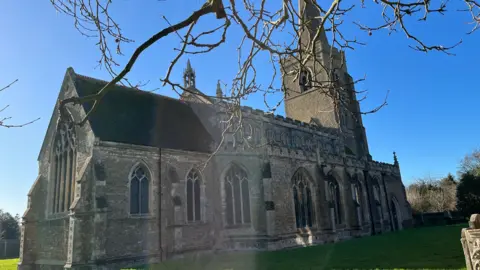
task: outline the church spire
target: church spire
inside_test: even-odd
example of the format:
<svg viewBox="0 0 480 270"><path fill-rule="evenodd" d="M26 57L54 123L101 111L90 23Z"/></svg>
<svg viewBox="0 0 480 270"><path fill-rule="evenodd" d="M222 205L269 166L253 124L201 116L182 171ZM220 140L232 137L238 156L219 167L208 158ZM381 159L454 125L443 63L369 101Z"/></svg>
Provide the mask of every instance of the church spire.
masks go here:
<svg viewBox="0 0 480 270"><path fill-rule="evenodd" d="M301 17L299 24L303 24L303 27L301 36L302 42L300 43L304 45L309 42L314 38L316 33L321 25L322 20L320 14L319 8L317 6L316 0L298 0L299 13ZM325 31L326 30L322 29L317 39L317 42L321 43L323 46L328 45L328 42Z"/></svg>
<svg viewBox="0 0 480 270"><path fill-rule="evenodd" d="M195 88L195 76L196 78L195 72L191 65L190 61L188 58L187 65L187 66L184 71L183 75L184 83L184 87L187 88L191 88L189 87Z"/></svg>
<svg viewBox="0 0 480 270"><path fill-rule="evenodd" d="M217 83L216 94L217 98L222 98L223 96L223 91L221 87L220 80L218 80Z"/></svg>
<svg viewBox="0 0 480 270"><path fill-rule="evenodd" d="M190 60L188 58L187 63L186 71L193 71L193 69L192 69Z"/></svg>

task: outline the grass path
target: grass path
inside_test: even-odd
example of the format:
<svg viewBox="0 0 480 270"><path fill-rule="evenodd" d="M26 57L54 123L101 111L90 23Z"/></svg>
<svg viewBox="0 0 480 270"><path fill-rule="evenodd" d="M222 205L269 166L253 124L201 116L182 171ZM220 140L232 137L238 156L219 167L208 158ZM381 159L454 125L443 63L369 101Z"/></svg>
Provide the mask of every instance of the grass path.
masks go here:
<svg viewBox="0 0 480 270"><path fill-rule="evenodd" d="M406 230L399 232L356 239L334 244L330 244L304 248L270 252L248 253L236 253L225 255L205 257L195 262L187 259L180 261L167 262L163 264L147 267L151 269L186 270L209 269L249 270L275 270L306 269L310 270L325 269L465 269L465 261L460 241L460 230L468 225L464 224L457 225Z"/></svg>
<svg viewBox="0 0 480 270"><path fill-rule="evenodd" d="M234 253L216 256L207 256L196 260L184 259L180 261L170 261L162 264L149 266L148 269L183 270L198 270L203 269L208 270L293 270L342 269L465 269L465 261L460 242L460 231L466 224L459 225L414 229L370 237L355 239L339 243L303 248L279 251L250 253ZM16 260L0 260L0 269L12 270L16 268Z"/></svg>

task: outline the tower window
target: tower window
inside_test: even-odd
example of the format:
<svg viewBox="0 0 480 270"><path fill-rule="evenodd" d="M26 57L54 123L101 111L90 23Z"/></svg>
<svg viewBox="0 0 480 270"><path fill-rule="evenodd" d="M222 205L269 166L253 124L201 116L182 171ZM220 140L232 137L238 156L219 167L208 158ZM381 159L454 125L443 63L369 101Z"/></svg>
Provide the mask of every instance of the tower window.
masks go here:
<svg viewBox="0 0 480 270"><path fill-rule="evenodd" d="M310 72L306 70L302 70L300 73L300 77L299 82L301 92L304 92L310 90L312 86L312 76Z"/></svg>

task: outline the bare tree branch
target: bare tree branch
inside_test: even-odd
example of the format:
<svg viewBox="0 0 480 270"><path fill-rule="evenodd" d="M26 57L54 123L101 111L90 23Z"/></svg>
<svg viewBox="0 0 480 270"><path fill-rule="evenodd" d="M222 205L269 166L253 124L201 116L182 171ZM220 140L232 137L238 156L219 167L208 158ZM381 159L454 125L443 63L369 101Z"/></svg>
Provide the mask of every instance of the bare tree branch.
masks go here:
<svg viewBox="0 0 480 270"><path fill-rule="evenodd" d="M57 10L74 18L74 26L83 35L98 39L97 45L100 52L99 64L103 65L112 76L112 80L95 94L78 98L69 98L61 101L61 106L71 103L76 105L88 102L93 104L86 117L77 124L84 124L89 116L94 112L103 96L117 83L131 85L127 76L138 58L145 50L165 37L173 33L179 38L179 46L173 48L177 53L170 63L165 75L159 79L163 86L169 86L175 93L186 92L195 95L196 92L171 79L176 66L185 55L195 55L209 53L226 42L228 33L235 31L243 36L238 47L238 71L225 86L224 96L219 97L205 96L222 100L229 104L225 110L235 116L227 119L226 126L242 126L238 121L242 101L255 93L261 93L269 112L275 112L287 95L298 94L306 89L319 92L331 100L331 107L319 108L319 111L334 112L340 129L344 128L342 123L346 117L358 123L360 115L375 113L387 105L388 90L382 103L372 109L360 112L352 104L365 100L367 96L366 90L360 91L355 90L355 86L364 79L345 79L338 76L346 72L345 52L367 44L356 37L360 33L365 32L369 35L376 31L387 30L389 34L402 31L408 40L412 40L411 49L423 52L435 51L453 55L452 50L462 43L461 39L456 43L447 46L427 43L409 25L409 21L428 22L432 14L442 15L451 12L448 8L453 4L447 1L411 0L375 0L367 5L363 0L359 5L349 4L344 0L332 0L325 2L304 0L310 6L307 11L305 3L302 9L297 8L297 0L267 1L235 0L207 0L201 7L181 21L172 25L164 15L167 26L138 46L119 73L114 70L118 65L114 57L114 50L117 55L122 55L121 45L134 42L125 36L118 22L110 15L109 11L113 2L106 0L49 0ZM364 8L375 12L373 8L379 8L379 12L371 14L381 18L382 22L375 26L368 26L355 19L348 20L352 11ZM480 6L477 0L462 0L466 8L460 11L469 13L468 19L474 25L469 34L479 29L480 17ZM270 76L267 81L258 77L258 59L270 59ZM216 19L205 29L198 31L197 23L203 16L216 13ZM348 23L358 26L358 32L343 31ZM272 100L271 96L277 93L281 93L285 96L278 100ZM310 73L311 78L305 83L304 72ZM290 38L286 39L277 34L287 32ZM299 86L291 89L292 82ZM356 98L356 94L365 94L360 98ZM113 43L117 49L109 49ZM328 35L329 45L325 45ZM213 42L202 42L205 39Z"/></svg>
<svg viewBox="0 0 480 270"><path fill-rule="evenodd" d="M31 124L40 119L41 118L38 118L28 122L20 124L7 124L6 121L11 119L13 117L2 117L4 118L0 118L0 127L8 128L23 127L27 125ZM0 88L0 92L9 88L19 80L17 79L15 79L15 80L4 87L2 88ZM0 113L1 113L7 109L10 105L7 105L0 109Z"/></svg>
<svg viewBox="0 0 480 270"><path fill-rule="evenodd" d="M4 87L0 89L0 92L10 87L19 80L17 79L15 80Z"/></svg>
<svg viewBox="0 0 480 270"><path fill-rule="evenodd" d="M154 35L138 47L133 54L123 70L117 75L106 85L95 94L83 97L74 97L65 99L60 102L60 107L62 107L69 103L77 104L81 104L85 102L93 102L92 108L88 111L86 116L77 124L83 125L91 114L95 111L101 98L111 89L111 87L119 82L127 75L142 52L162 38L197 21L202 16L209 13L216 12L218 7L217 1L213 0L212 2L204 5L183 21L172 26L164 29Z"/></svg>

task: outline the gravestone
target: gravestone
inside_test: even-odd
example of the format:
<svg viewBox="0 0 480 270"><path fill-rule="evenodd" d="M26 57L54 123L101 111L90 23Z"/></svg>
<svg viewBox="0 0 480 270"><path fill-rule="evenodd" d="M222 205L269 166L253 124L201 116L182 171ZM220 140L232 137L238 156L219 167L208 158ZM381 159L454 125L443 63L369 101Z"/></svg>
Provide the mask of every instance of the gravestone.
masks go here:
<svg viewBox="0 0 480 270"><path fill-rule="evenodd" d="M469 224L469 228L462 229L461 234L461 240L462 246L464 253L466 264L468 270L478 269L480 270L480 214L474 214L470 217Z"/></svg>

